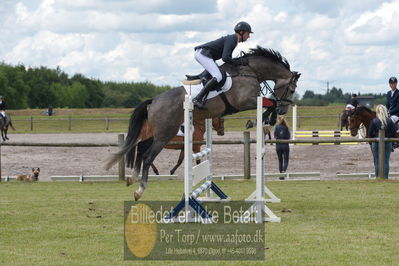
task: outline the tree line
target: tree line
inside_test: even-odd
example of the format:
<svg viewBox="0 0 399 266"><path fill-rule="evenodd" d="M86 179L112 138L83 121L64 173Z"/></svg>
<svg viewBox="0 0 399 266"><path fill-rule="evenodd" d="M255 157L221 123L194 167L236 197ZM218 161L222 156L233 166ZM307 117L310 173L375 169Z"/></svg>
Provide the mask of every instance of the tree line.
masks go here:
<svg viewBox="0 0 399 266"><path fill-rule="evenodd" d="M149 82L119 82L101 81L97 79L88 78L81 74L76 74L70 77L58 67L56 69L52 69L45 67L26 67L22 64L15 66L3 63L0 63L0 95L5 97L6 104L8 109L45 108L51 106L55 108L91 108L114 107L134 107L144 100L151 98L171 88L170 86L157 86ZM294 102L299 105L310 106L345 105L351 98L351 93L343 93L342 89L334 87L323 94L317 94L310 90L306 90L304 94L301 98L296 94L294 98ZM386 98L386 94L360 94L363 96L375 96L375 104L385 104Z"/></svg>
<svg viewBox="0 0 399 266"><path fill-rule="evenodd" d="M52 69L45 67L25 67L23 64L15 66L3 63L0 63L0 93L5 99L7 109L45 108L51 106L55 108L91 108L114 107L134 107L142 101L153 97L170 88L170 86L157 86L149 82L104 82L97 79L90 79L81 74L76 74L70 77L58 67L56 69Z"/></svg>
<svg viewBox="0 0 399 266"><path fill-rule="evenodd" d="M297 99L295 102L296 104L306 106L316 106L339 105L344 105L350 101L352 93L343 93L342 89L334 87L328 90L325 94L317 94L310 90L306 90L304 94L301 99ZM374 94L370 93L364 94L357 93L358 97L361 96L371 96L375 97L374 104L385 104L386 100L386 94L382 93L378 94Z"/></svg>

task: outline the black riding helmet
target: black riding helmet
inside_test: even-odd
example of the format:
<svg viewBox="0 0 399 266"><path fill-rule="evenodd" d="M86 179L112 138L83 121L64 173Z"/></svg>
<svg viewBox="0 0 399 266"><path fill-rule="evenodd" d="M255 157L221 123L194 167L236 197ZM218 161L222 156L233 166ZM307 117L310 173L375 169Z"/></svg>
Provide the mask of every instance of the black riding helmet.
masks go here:
<svg viewBox="0 0 399 266"><path fill-rule="evenodd" d="M253 33L251 29L251 26L246 22L242 21L238 23L237 23L235 27L234 26L234 30L237 34L238 33L241 31L250 32L248 33Z"/></svg>
<svg viewBox="0 0 399 266"><path fill-rule="evenodd" d="M397 78L396 77L392 77L389 79L389 83L397 83Z"/></svg>

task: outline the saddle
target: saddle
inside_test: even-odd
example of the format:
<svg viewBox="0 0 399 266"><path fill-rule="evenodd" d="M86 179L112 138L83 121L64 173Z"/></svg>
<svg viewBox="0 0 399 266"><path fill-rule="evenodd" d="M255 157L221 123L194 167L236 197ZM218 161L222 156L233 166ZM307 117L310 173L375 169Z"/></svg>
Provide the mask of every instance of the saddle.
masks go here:
<svg viewBox="0 0 399 266"><path fill-rule="evenodd" d="M195 75L190 75L186 74L186 80L183 80L182 83L186 85L196 85L202 83L203 87L211 78L212 80L212 75L206 70L205 70L199 74ZM216 91L220 91L224 84L225 84L227 77L226 71L219 67L219 69L222 75L222 79L219 83L215 89Z"/></svg>
<svg viewBox="0 0 399 266"><path fill-rule="evenodd" d="M232 114L238 112L239 110L232 106L227 99L225 92L231 88L232 84L232 78L226 74L228 73L219 67L219 69L222 75L222 80L218 84L215 89L211 90L207 95L207 99L217 96L221 98L225 106L225 110L222 116ZM182 81L186 91L191 93L193 91L193 87L200 87L199 90L201 90L205 85L212 77L208 71L204 70L203 72L197 75L186 75L187 79ZM200 92L198 91L197 95Z"/></svg>

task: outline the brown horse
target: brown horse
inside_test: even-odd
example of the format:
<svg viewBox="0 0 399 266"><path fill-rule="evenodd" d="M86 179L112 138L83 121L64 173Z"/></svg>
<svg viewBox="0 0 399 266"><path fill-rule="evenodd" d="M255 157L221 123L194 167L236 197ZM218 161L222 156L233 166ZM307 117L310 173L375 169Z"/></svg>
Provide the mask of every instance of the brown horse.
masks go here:
<svg viewBox="0 0 399 266"><path fill-rule="evenodd" d="M365 136L368 137L368 130L372 120L376 117L376 112L373 111L366 107L363 106L355 108L352 112L351 110L349 113L348 119L349 127L352 136L356 136L358 132L359 129L361 129L361 124L363 124L365 128L366 132ZM396 133L395 138L399 138L399 133Z"/></svg>
<svg viewBox="0 0 399 266"><path fill-rule="evenodd" d="M365 128L366 132L366 137L368 137L368 130L372 119L376 117L376 113L368 108L364 106L359 106L361 107L356 107L354 110L348 111L348 125L352 136L356 136L358 133L359 129L361 129L361 124L363 124Z"/></svg>
<svg viewBox="0 0 399 266"><path fill-rule="evenodd" d="M267 135L270 141L271 139L271 131L273 127L274 126L269 125L265 125L264 127L263 125L263 132L265 136ZM253 128L255 123L257 122L255 120L255 122L251 120L248 120L246 124L246 129L248 129Z"/></svg>
<svg viewBox="0 0 399 266"><path fill-rule="evenodd" d="M194 127L193 137L193 141L204 141L204 135L206 131L206 126L205 119L202 119L193 121ZM170 174L173 175L178 167L182 164L184 157L184 144L168 144L163 148L176 150L180 150L180 152L177 164L170 170ZM217 132L217 135L222 136L224 135L224 117L216 117L212 119L212 125L213 129ZM169 141L174 142L184 142L184 136L175 136ZM196 153L200 152L202 144L193 144L193 152ZM151 166L155 174L159 176L159 171L152 162ZM200 160L195 161L199 164Z"/></svg>

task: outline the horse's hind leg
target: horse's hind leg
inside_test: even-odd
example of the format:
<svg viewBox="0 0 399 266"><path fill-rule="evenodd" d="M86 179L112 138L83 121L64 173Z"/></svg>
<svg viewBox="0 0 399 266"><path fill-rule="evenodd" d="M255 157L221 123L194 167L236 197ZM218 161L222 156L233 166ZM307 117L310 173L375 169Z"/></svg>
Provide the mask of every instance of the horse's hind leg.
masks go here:
<svg viewBox="0 0 399 266"><path fill-rule="evenodd" d="M154 138L150 138L138 143L137 148L131 152L137 152L135 155L134 165L133 170L132 176L127 178L126 181L126 185L129 186L133 184L138 177L140 172L143 159L143 154L149 149L150 149L153 139Z"/></svg>
<svg viewBox="0 0 399 266"><path fill-rule="evenodd" d="M140 185L138 189L134 192L134 196L136 201L140 199L142 196L147 186L148 179L149 169L152 163L168 141L163 141L161 142L153 142L153 145L152 145L150 150L148 150L144 153L142 157L143 159L143 164L142 175Z"/></svg>

